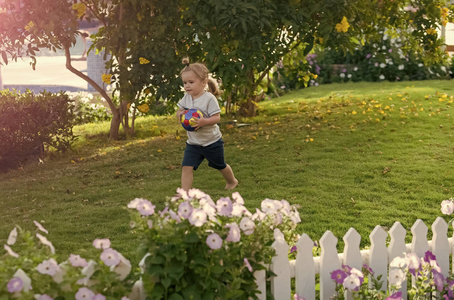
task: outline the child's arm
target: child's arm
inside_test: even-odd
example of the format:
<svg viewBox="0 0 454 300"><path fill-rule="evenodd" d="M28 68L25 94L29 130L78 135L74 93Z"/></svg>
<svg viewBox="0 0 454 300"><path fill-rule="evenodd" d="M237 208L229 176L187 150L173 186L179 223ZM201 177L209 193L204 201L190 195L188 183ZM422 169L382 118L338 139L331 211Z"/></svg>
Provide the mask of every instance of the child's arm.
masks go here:
<svg viewBox="0 0 454 300"><path fill-rule="evenodd" d="M196 124L192 126L195 127L196 130L203 126L212 125L216 124L220 122L220 113L215 113L217 114L214 114L210 117L209 118L205 118L203 117L194 121Z"/></svg>
<svg viewBox="0 0 454 300"><path fill-rule="evenodd" d="M181 119L181 116L185 110L184 108L178 108L178 110L176 112L176 116L178 120L179 123Z"/></svg>

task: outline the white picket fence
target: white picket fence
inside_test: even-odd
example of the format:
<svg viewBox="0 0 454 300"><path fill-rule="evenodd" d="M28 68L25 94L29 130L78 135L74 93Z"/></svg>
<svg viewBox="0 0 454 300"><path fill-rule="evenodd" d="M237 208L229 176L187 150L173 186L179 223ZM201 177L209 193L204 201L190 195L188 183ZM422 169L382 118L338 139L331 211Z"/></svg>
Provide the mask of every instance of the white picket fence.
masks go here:
<svg viewBox="0 0 454 300"><path fill-rule="evenodd" d="M426 251L430 250L435 256L444 276L448 275L450 269L449 258L453 254L452 239L447 237L448 225L444 219L439 216L432 225L433 238L431 242L427 240L428 227L419 218L411 228L412 244L405 244L406 229L397 221L387 233L380 225L376 226L369 236L370 240L370 250L360 250L361 236L354 228L350 228L343 238L345 244L343 253L338 253L336 247L338 240L331 231L326 231L320 240L321 253L320 257L313 257L312 252L314 243L307 234L303 234L297 243L297 255L296 260L288 261L289 246L283 239L279 239L274 242L273 246L276 251L276 255L272 260L271 269L277 276L271 279L271 292L277 300L291 300L291 278L295 278L295 292L307 300L316 299L316 274L319 274L320 292L320 300L328 300L335 292L335 283L331 278L330 272L340 268L344 264L361 270L364 263L370 266L375 273L375 277L382 274L383 288L387 287L388 264L396 257L411 252L423 257ZM259 300L266 300L266 285L265 270L255 272L256 281L261 292ZM402 288L402 298L406 300L406 282ZM390 239L387 247L388 234ZM454 270L454 258L452 268Z"/></svg>

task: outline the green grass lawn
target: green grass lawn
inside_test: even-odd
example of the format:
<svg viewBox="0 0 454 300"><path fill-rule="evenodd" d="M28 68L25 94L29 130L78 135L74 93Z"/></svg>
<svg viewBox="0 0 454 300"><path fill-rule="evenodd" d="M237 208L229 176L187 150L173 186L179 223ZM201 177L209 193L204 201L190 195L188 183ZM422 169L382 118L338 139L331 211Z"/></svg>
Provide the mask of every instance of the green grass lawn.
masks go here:
<svg viewBox="0 0 454 300"><path fill-rule="evenodd" d="M222 126L225 142L226 160L232 167L240 183L236 190L241 193L249 210L255 210L265 198L288 200L292 204L299 204L302 221L299 230L317 241L326 230L331 230L340 240L350 227L354 227L362 235L362 246L369 245L369 234L376 224L389 228L397 220L409 231L415 220L422 219L429 227L440 214L440 201L454 196L454 129L453 114L454 86L452 81L418 81L420 82L334 84L315 87L289 93L282 97L259 103L259 114L256 118L239 120L251 126L238 127ZM148 117L137 120L137 138L130 140L109 142L106 138L109 124L91 124L75 128L80 137L74 150L64 154L57 154L40 164L31 164L19 170L0 175L0 243L4 243L10 230L17 224L26 229L34 230L33 220L41 221L49 231L49 237L62 257L90 246L94 238L110 237L113 246L137 264L136 249L140 242L129 225L129 215L125 205L137 196L145 198L160 206L165 198L173 195L180 182L180 165L185 145L185 133L172 117ZM195 173L194 186L211 195L215 199L232 194L222 189L225 183L220 173L210 168L205 162Z"/></svg>

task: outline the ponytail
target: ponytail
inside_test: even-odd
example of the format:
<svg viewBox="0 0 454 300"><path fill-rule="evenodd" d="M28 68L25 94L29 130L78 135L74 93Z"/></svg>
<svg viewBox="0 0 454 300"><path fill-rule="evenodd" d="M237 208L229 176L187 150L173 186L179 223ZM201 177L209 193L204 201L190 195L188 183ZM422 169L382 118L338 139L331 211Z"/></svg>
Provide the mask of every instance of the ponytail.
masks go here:
<svg viewBox="0 0 454 300"><path fill-rule="evenodd" d="M218 87L218 85L216 81L212 78L208 78L207 83L208 87L208 91L214 95L216 97L218 97L221 93Z"/></svg>

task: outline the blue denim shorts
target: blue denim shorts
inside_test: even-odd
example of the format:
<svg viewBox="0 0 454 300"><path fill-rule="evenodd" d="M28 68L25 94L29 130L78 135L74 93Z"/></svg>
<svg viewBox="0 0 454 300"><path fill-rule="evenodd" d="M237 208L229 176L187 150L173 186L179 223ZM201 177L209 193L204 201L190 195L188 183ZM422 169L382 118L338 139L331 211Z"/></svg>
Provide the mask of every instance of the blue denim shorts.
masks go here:
<svg viewBox="0 0 454 300"><path fill-rule="evenodd" d="M221 170L227 167L227 166L224 160L224 142L222 138L214 143L207 146L203 146L186 144L186 147L182 164L182 166L192 166L196 170L203 160L207 159L210 167Z"/></svg>

